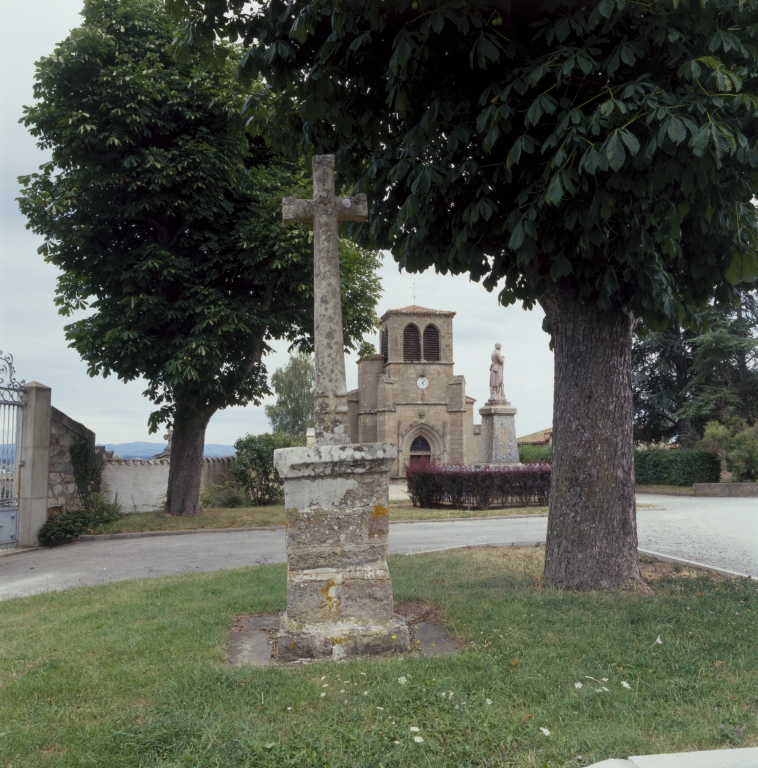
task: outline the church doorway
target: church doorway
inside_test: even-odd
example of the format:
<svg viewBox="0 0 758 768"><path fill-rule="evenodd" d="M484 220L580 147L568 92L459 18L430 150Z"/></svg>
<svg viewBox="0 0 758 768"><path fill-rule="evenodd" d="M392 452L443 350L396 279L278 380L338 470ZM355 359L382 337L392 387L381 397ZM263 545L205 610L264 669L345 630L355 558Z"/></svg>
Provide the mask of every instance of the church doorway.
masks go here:
<svg viewBox="0 0 758 768"><path fill-rule="evenodd" d="M429 443L423 436L419 435L413 441L410 447L409 454L409 460L411 465L422 463L423 464L427 464L431 463L431 448Z"/></svg>

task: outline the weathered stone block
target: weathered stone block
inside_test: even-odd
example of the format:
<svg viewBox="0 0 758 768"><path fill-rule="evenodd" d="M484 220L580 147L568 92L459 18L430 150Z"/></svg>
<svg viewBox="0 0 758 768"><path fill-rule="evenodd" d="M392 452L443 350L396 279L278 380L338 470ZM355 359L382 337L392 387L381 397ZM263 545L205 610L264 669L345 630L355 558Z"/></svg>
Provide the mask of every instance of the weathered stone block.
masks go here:
<svg viewBox="0 0 758 768"><path fill-rule="evenodd" d="M386 558L388 530L388 471L396 455L396 447L386 444L348 444L315 446L280 450L275 452L275 465L284 482L287 529L286 539L288 555L287 610L282 619L278 649L280 659L334 657L408 649L408 631L393 615L393 598Z"/></svg>

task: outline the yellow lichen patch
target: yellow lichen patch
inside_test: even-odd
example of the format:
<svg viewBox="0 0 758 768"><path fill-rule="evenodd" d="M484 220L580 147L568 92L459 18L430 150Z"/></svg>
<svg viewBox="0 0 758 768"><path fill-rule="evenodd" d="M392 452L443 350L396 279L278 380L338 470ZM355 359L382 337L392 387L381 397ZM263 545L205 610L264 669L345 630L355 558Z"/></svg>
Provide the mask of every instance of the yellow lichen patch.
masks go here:
<svg viewBox="0 0 758 768"><path fill-rule="evenodd" d="M375 519L384 516L388 515L388 510L385 506L381 505L376 505L373 512L372 517Z"/></svg>

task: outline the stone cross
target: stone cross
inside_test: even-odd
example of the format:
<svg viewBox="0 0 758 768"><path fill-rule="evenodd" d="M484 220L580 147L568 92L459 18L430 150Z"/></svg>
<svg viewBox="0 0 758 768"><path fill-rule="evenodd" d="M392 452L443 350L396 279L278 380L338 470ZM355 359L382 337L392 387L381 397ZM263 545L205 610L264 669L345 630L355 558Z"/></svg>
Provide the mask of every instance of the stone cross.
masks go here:
<svg viewBox="0 0 758 768"><path fill-rule="evenodd" d="M339 198L335 196L334 155L315 155L313 159L313 175L314 197L312 201L286 197L282 199L283 223L303 222L312 227L314 243L314 331L315 353L315 445L346 444L351 442L348 414L344 353L338 244L338 225L344 221L362 221L367 219L368 209L366 195L360 194L351 198Z"/></svg>

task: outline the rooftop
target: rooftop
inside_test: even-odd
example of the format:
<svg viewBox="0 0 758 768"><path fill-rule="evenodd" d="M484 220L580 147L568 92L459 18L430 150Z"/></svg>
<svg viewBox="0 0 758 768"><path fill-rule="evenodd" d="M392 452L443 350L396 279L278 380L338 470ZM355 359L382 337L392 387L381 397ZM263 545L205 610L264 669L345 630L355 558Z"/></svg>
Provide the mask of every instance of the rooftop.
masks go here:
<svg viewBox="0 0 758 768"><path fill-rule="evenodd" d="M457 313L453 311L447 311L425 308L414 304L401 308L388 310L381 318L382 320L388 316L393 315L417 315L440 316L453 316Z"/></svg>

